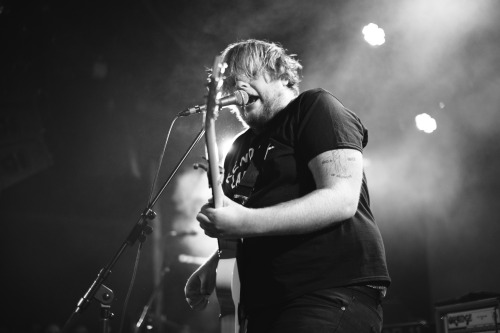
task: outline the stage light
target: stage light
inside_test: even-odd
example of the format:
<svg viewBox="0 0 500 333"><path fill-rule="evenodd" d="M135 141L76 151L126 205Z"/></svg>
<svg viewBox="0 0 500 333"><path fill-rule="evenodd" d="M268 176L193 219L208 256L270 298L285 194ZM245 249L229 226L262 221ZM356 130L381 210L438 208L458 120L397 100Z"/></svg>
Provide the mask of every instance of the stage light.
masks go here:
<svg viewBox="0 0 500 333"><path fill-rule="evenodd" d="M416 128L426 133L430 133L434 132L437 128L437 124L436 120L429 115L425 113L421 113L423 114L420 114L415 117Z"/></svg>
<svg viewBox="0 0 500 333"><path fill-rule="evenodd" d="M377 25L378 24L371 23L362 28L362 32L364 36L365 41L374 46L379 46L385 43L385 34L384 30Z"/></svg>

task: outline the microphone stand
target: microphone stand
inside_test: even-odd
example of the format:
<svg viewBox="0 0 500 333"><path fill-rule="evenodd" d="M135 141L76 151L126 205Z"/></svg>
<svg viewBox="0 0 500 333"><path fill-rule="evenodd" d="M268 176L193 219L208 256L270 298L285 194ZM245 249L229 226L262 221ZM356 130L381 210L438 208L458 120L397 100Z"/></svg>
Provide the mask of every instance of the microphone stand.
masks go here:
<svg viewBox="0 0 500 333"><path fill-rule="evenodd" d="M125 251L128 246L133 246L138 239L142 243L146 240L146 236L152 233L153 229L148 223L148 221L154 219L156 214L152 209L175 174L194 147L201 139L206 130L202 128L188 149L161 188L142 213L138 221L130 232L126 239L107 265L100 270L97 277L84 295L79 301L75 310L65 324L63 330L65 333L73 318L78 314L81 314L89 305L93 299L97 300L101 305L100 317L101 333L110 333L109 321L113 316L110 305L114 297L114 292L103 284L110 274L112 269L120 257Z"/></svg>
<svg viewBox="0 0 500 333"><path fill-rule="evenodd" d="M148 314L149 310L153 303L156 298L162 290L164 284L165 278L166 273L170 272L169 266L165 267L161 275L160 281L153 291L148 301L144 307L140 317L136 324L134 328L134 333L138 333L140 329ZM157 322L162 320L157 318Z"/></svg>

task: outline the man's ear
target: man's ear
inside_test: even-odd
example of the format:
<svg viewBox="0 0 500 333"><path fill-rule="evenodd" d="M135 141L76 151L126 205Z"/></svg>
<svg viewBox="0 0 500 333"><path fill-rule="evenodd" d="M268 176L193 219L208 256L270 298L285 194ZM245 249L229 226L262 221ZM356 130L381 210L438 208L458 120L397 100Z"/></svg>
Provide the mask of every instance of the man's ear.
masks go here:
<svg viewBox="0 0 500 333"><path fill-rule="evenodd" d="M266 83L268 83L272 81L273 79L271 75L271 74L266 71L264 71L264 73L262 75Z"/></svg>

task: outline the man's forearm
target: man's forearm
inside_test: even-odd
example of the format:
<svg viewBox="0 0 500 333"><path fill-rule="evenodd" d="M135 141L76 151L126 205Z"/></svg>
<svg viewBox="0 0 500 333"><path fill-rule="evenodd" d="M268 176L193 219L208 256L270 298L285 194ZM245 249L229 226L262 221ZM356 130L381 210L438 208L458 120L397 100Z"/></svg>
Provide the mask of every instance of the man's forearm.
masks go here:
<svg viewBox="0 0 500 333"><path fill-rule="evenodd" d="M269 207L257 209L249 209L247 213L244 217L247 225L252 225L248 237L268 235L285 235L305 233L316 231L336 223L346 220L354 215L357 207L357 200L353 200L351 196L347 196L341 191L330 189L318 189L303 197L284 203Z"/></svg>

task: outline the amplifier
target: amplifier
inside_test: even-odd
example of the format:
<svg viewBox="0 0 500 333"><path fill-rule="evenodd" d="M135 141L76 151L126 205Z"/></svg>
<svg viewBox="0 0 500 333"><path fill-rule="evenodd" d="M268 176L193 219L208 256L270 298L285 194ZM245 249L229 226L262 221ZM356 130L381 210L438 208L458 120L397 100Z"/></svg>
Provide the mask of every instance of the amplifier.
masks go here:
<svg viewBox="0 0 500 333"><path fill-rule="evenodd" d="M499 310L500 298L488 298L466 302L452 304L440 305L436 306L436 317L437 333L459 333L484 332L482 333L492 332L496 333L500 332L500 314Z"/></svg>

